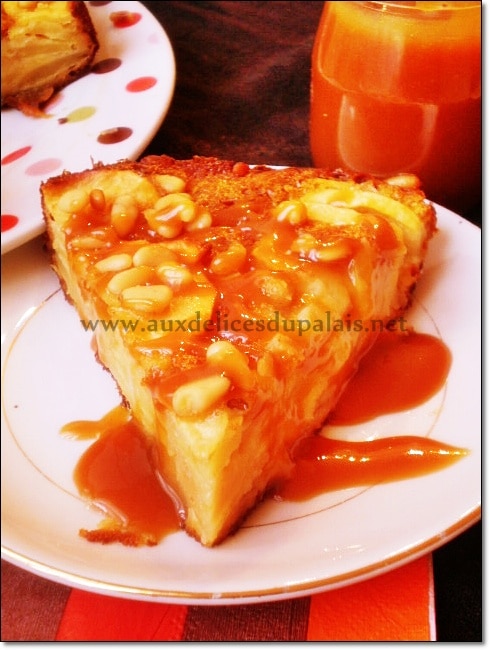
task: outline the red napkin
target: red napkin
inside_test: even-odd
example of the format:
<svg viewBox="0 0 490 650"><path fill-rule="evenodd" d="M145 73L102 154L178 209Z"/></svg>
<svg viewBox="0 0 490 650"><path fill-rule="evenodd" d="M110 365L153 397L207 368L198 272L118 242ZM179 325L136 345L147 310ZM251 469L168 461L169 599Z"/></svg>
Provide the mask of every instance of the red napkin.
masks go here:
<svg viewBox="0 0 490 650"><path fill-rule="evenodd" d="M416 561L370 580L317 596L311 598L307 639L313 641L324 640L375 641L420 641L435 640L435 613L432 562L432 556L428 555Z"/></svg>
<svg viewBox="0 0 490 650"><path fill-rule="evenodd" d="M153 641L157 640L168 641L248 641L259 640L322 641L424 641L435 640L433 579L431 555L427 555L409 564L364 582L309 597L256 605L234 606L200 606L170 605L110 597L72 589L56 637L56 641Z"/></svg>

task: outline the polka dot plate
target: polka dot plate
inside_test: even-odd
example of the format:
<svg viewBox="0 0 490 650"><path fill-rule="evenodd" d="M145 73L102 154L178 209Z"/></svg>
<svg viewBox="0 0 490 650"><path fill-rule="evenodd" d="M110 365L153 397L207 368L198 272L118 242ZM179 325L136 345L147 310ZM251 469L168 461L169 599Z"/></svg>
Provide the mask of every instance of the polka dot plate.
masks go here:
<svg viewBox="0 0 490 650"><path fill-rule="evenodd" d="M144 151L163 121L170 105L175 85L175 60L171 44L163 28L156 19L141 3L129 1L93 2L86 3L98 36L100 47L90 73L58 92L46 108L47 117L29 117L14 109L2 110L1 175L2 182L1 249L2 255L26 242L44 231L39 188L41 181L65 171L80 171L91 167L96 162L107 164L126 158L134 160Z"/></svg>

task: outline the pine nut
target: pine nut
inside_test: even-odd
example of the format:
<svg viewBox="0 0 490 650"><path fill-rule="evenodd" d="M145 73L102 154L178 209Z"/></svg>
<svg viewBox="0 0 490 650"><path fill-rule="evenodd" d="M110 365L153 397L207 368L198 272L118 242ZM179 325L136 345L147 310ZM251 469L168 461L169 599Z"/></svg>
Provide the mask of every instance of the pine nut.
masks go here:
<svg viewBox="0 0 490 650"><path fill-rule="evenodd" d="M103 190L99 189L93 189L90 193L89 199L91 207L98 212L104 212L106 205L106 199Z"/></svg>
<svg viewBox="0 0 490 650"><path fill-rule="evenodd" d="M233 167L232 170L233 174L240 177L247 175L250 170L250 169L249 165L243 162L236 162Z"/></svg>
<svg viewBox="0 0 490 650"><path fill-rule="evenodd" d="M166 239L172 239L179 236L182 231L183 224L178 213L159 214L157 210L153 208L150 208L143 211L144 216L150 228L162 237Z"/></svg>
<svg viewBox="0 0 490 650"><path fill-rule="evenodd" d="M92 250L109 246L108 243L96 237L88 235L81 235L83 236L74 237L68 244L68 248L77 250L82 249Z"/></svg>
<svg viewBox="0 0 490 650"><path fill-rule="evenodd" d="M137 219L139 210L135 199L130 195L121 195L116 198L111 210L111 223L119 237L123 238L130 234L133 230Z"/></svg>
<svg viewBox="0 0 490 650"><path fill-rule="evenodd" d="M193 278L191 271L189 269L177 262L167 261L157 267L157 274L161 279L174 289L177 289L183 286L190 284Z"/></svg>
<svg viewBox="0 0 490 650"><path fill-rule="evenodd" d="M157 231L159 235L166 239L173 239L179 236L182 231L183 227L181 221L180 223L170 224L164 224L160 226Z"/></svg>
<svg viewBox="0 0 490 650"><path fill-rule="evenodd" d="M409 189L419 189L421 185L420 179L414 174L404 173L406 174L400 174L386 179L386 182L391 185Z"/></svg>
<svg viewBox="0 0 490 650"><path fill-rule="evenodd" d="M129 254L125 253L121 253L112 255L101 260L95 264L95 268L102 273L107 272L116 272L124 270L130 268L132 265L132 258Z"/></svg>
<svg viewBox="0 0 490 650"><path fill-rule="evenodd" d="M240 386L246 389L250 389L254 383L254 378L248 364L248 360L245 354L240 351L235 345L228 341L220 340L210 344L206 353L206 358L209 365L222 371L236 383Z"/></svg>
<svg viewBox="0 0 490 650"><path fill-rule="evenodd" d="M156 267L165 262L177 260L177 255L163 244L159 243L157 244L150 244L143 246L134 253L133 258L133 262L134 266L147 266Z"/></svg>
<svg viewBox="0 0 490 650"><path fill-rule="evenodd" d="M138 311L149 313L155 313L163 311L169 304L173 296L172 290L167 285L137 285L128 287L121 292L121 299L124 305L128 306Z"/></svg>
<svg viewBox="0 0 490 650"><path fill-rule="evenodd" d="M204 413L220 400L229 390L231 383L228 378L220 375L212 375L207 377L190 382L179 387L175 392L172 399L173 408L176 414L181 417L191 417Z"/></svg>
<svg viewBox="0 0 490 650"><path fill-rule="evenodd" d="M175 216L179 216L182 221L187 223L193 220L196 214L196 207L189 194L183 193L173 193L159 198L155 204L154 209L157 213L157 218L164 220L168 220Z"/></svg>
<svg viewBox="0 0 490 650"><path fill-rule="evenodd" d="M149 282L153 274L152 270L147 267L141 266L139 267L135 267L120 271L113 276L107 285L107 289L113 294L118 295L124 290L132 286L141 285Z"/></svg>
<svg viewBox="0 0 490 650"><path fill-rule="evenodd" d="M192 222L188 223L186 229L188 232L192 232L196 230L200 230L211 227L212 223L212 217L210 213L206 211L202 211Z"/></svg>
<svg viewBox="0 0 490 650"><path fill-rule="evenodd" d="M174 175L164 174L152 176L152 179L159 189L160 189L167 193L179 193L185 189L186 181Z"/></svg>

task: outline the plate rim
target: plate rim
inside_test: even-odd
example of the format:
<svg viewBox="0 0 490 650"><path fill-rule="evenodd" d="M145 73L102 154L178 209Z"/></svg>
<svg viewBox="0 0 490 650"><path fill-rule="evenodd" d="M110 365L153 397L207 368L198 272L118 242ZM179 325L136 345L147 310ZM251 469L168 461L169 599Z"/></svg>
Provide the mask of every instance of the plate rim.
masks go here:
<svg viewBox="0 0 490 650"><path fill-rule="evenodd" d="M405 565L439 548L467 530L481 519L481 506L475 506L467 515L451 526L414 547L412 547L388 560L380 560L355 571L346 572L329 578L306 582L289 589L282 587L232 592L223 592L218 595L211 592L196 592L128 586L89 578L54 567L26 556L2 545L1 552L2 559L9 561L16 566L42 577L50 579L69 587L80 588L96 593L137 600L149 600L166 604L209 605L254 604L261 602L271 602L298 597L305 597L359 583Z"/></svg>

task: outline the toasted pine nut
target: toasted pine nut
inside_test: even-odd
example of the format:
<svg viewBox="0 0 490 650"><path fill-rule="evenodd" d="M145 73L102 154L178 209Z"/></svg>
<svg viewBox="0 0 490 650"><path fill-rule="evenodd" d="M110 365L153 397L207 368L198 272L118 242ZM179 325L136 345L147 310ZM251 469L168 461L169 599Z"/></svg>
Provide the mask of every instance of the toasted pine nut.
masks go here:
<svg viewBox="0 0 490 650"><path fill-rule="evenodd" d="M139 267L133 267L119 272L114 275L108 283L107 288L111 293L118 295L124 290L132 286L141 285L149 282L153 274L152 270L149 267L141 266Z"/></svg>
<svg viewBox="0 0 490 650"><path fill-rule="evenodd" d="M328 189L315 195L315 194L306 195L302 200L307 210L308 220L329 224L341 225L342 224L358 224L362 217L358 211L346 206L351 206L352 192L348 192L343 190Z"/></svg>
<svg viewBox="0 0 490 650"><path fill-rule="evenodd" d="M167 239L173 239L177 237L181 234L183 227L182 222L171 224L164 224L158 227L157 231L159 235Z"/></svg>
<svg viewBox="0 0 490 650"><path fill-rule="evenodd" d="M250 170L250 169L249 165L243 162L236 162L233 167L232 170L233 174L234 174L240 177L247 175Z"/></svg>
<svg viewBox="0 0 490 650"><path fill-rule="evenodd" d="M157 275L165 282L174 289L177 289L191 282L193 277L191 272L188 268L177 262L167 261L158 266L157 271Z"/></svg>
<svg viewBox="0 0 490 650"><path fill-rule="evenodd" d="M106 199L103 190L99 189L93 189L90 193L89 199L91 207L95 210L99 212L103 212L106 206Z"/></svg>
<svg viewBox="0 0 490 650"><path fill-rule="evenodd" d="M399 174L395 176L386 179L387 184L398 186L403 188L412 189L416 189L420 188L421 184L420 179L415 174L407 173Z"/></svg>
<svg viewBox="0 0 490 650"><path fill-rule="evenodd" d="M183 228L183 224L178 213L159 214L155 208L149 208L143 211L144 216L150 228L163 237L167 239L172 239L178 236L181 232Z"/></svg>
<svg viewBox="0 0 490 650"><path fill-rule="evenodd" d="M190 382L179 387L175 392L172 399L173 408L176 414L181 417L190 417L204 413L220 400L229 390L231 382L228 378L220 375L210 375L210 376Z"/></svg>
<svg viewBox="0 0 490 650"><path fill-rule="evenodd" d="M254 378L248 364L248 360L245 354L240 351L233 343L223 340L219 340L210 344L206 353L207 362L213 367L222 371L236 383L240 386L246 389L250 389L254 383Z"/></svg>
<svg viewBox="0 0 490 650"><path fill-rule="evenodd" d="M152 179L159 188L165 192L170 193L177 193L184 191L186 182L179 177L173 175L165 174L160 174L152 177Z"/></svg>
<svg viewBox="0 0 490 650"><path fill-rule="evenodd" d="M108 243L96 237L89 235L83 235L73 238L68 244L68 248L73 249L88 249L86 250L102 248L108 246Z"/></svg>
<svg viewBox="0 0 490 650"><path fill-rule="evenodd" d="M320 298L324 295L328 293L327 285L323 280L319 278L315 278L310 281L307 285L304 292L305 294L310 296L315 299Z"/></svg>
<svg viewBox="0 0 490 650"><path fill-rule="evenodd" d="M123 304L139 311L147 313L154 313L163 311L169 304L173 296L172 290L167 285L137 285L128 287L120 293Z"/></svg>
<svg viewBox="0 0 490 650"><path fill-rule="evenodd" d="M133 262L134 266L149 266L156 267L164 262L177 260L177 255L163 244L159 243L154 244L150 244L140 247L133 255Z"/></svg>
<svg viewBox="0 0 490 650"><path fill-rule="evenodd" d="M183 193L173 193L159 198L153 207L157 213L157 219L165 221L173 217L178 215L183 222L189 222L193 220L196 215L196 207L189 194Z"/></svg>
<svg viewBox="0 0 490 650"><path fill-rule="evenodd" d="M119 254L115 254L100 260L95 265L96 269L101 272L116 272L124 270L130 268L132 265L132 258L129 254L125 253L121 253Z"/></svg>
<svg viewBox="0 0 490 650"><path fill-rule="evenodd" d="M208 228L212 225L212 217L210 213L206 211L202 211L194 220L187 224L186 230L190 232L197 230Z"/></svg>
<svg viewBox="0 0 490 650"><path fill-rule="evenodd" d="M111 223L119 237L125 237L133 231L138 215L139 210L135 199L130 195L121 195L116 198L111 210Z"/></svg>

